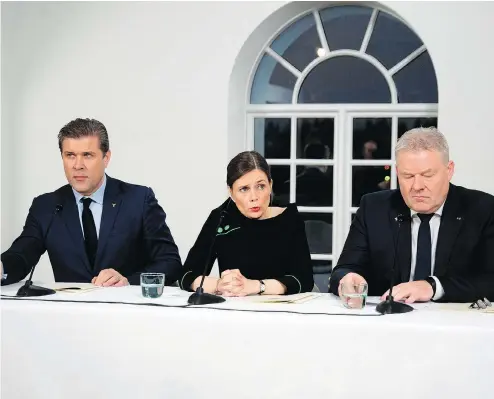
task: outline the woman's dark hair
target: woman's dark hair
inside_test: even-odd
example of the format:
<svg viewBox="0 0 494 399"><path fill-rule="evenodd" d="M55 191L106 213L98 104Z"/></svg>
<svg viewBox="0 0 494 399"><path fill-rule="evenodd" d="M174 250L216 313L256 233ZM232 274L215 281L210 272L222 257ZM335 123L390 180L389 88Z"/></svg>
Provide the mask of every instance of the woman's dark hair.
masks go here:
<svg viewBox="0 0 494 399"><path fill-rule="evenodd" d="M262 155L255 151L246 151L238 154L230 161L227 167L227 185L231 188L236 180L237 180L246 174L254 170L262 170L266 175L270 183L272 179L271 176L270 168L266 160Z"/></svg>

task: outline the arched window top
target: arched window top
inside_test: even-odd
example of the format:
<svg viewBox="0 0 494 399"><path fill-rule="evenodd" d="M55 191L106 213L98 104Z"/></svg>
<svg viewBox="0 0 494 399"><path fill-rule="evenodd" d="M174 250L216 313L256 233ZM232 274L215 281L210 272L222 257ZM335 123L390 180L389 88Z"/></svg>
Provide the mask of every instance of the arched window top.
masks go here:
<svg viewBox="0 0 494 399"><path fill-rule="evenodd" d="M338 5L305 14L290 24L276 36L264 51L253 76L250 94L250 104L341 103L438 103L437 81L432 61L420 38L400 19L380 9L351 5Z"/></svg>

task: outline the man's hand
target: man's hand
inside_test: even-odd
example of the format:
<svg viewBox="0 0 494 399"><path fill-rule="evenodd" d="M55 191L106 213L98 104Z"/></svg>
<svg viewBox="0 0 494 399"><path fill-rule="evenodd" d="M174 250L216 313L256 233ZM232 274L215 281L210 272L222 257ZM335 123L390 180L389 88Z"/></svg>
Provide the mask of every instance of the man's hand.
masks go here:
<svg viewBox="0 0 494 399"><path fill-rule="evenodd" d="M362 284L366 284L367 283L365 279L360 275L356 273L348 273L341 279L339 284L338 291L340 298L342 297L341 287L342 285L355 286Z"/></svg>
<svg viewBox="0 0 494 399"><path fill-rule="evenodd" d="M127 279L115 270L110 268L111 269L105 269L100 272L98 276L93 278L91 282L95 285L99 286L110 287L110 286L117 287L128 285L130 284Z"/></svg>
<svg viewBox="0 0 494 399"><path fill-rule="evenodd" d="M342 290L342 286L345 286L345 291L344 289L346 295L353 293L357 293L356 287L362 284L367 284L366 280L360 275L356 273L347 273L341 280L338 289L339 296L346 305L351 308L358 308L362 307L362 300L357 297L353 297L349 296L343 297Z"/></svg>
<svg viewBox="0 0 494 399"><path fill-rule="evenodd" d="M393 287L392 293L395 301L404 301L408 304L416 302L425 302L430 301L433 296L433 290L431 285L426 281L416 281L404 283L398 285ZM381 300L385 300L389 294L389 290L381 296Z"/></svg>

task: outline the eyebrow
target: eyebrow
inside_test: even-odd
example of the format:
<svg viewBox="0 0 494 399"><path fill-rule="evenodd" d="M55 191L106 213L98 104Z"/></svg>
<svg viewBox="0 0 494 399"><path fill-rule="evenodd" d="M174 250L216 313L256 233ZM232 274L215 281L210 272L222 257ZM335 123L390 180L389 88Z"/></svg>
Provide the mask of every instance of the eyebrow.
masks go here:
<svg viewBox="0 0 494 399"><path fill-rule="evenodd" d="M429 173L434 171L430 168L426 170L419 173L420 174L424 174ZM407 171L403 171L402 174L409 175L413 175L415 174Z"/></svg>
<svg viewBox="0 0 494 399"><path fill-rule="evenodd" d="M254 183L257 184L262 182L266 182L266 180L264 179L260 179L262 180L258 180L258 181ZM240 186L239 189L246 188L250 186L248 185L242 185L244 186Z"/></svg>
<svg viewBox="0 0 494 399"><path fill-rule="evenodd" d="M94 156L95 152L93 151L82 151L79 153L86 154L93 154ZM72 151L64 151L64 154L76 154L76 152Z"/></svg>

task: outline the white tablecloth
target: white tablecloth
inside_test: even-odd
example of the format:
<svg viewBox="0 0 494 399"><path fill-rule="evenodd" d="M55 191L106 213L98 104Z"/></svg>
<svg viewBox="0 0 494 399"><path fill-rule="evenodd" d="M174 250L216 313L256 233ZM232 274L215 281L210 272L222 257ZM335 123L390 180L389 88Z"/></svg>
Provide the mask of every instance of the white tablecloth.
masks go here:
<svg viewBox="0 0 494 399"><path fill-rule="evenodd" d="M268 398L387 398L491 398L494 392L491 378L494 367L494 315L467 309L468 305L449 305L433 304L418 306L416 311L407 314L370 317L354 317L330 315L251 312L80 302L76 301L149 302L166 305L184 305L189 294L174 288L166 288L164 296L157 300L142 299L139 286L103 289L77 294L61 293L38 300L1 300L1 399L158 398ZM356 313L344 309L336 298L325 294L312 301L302 304L261 304L235 299L219 305L222 309L285 310L305 313ZM2 294L14 295L19 285L2 287ZM76 302L52 302L53 299L68 299ZM362 314L374 314L370 305Z"/></svg>

